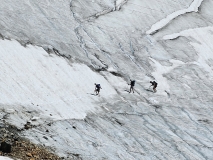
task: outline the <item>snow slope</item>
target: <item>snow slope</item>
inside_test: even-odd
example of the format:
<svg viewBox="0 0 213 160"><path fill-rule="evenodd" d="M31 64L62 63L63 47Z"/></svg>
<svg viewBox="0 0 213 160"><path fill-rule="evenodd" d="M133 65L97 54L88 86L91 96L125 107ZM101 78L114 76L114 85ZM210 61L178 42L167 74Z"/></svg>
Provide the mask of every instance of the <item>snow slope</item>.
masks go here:
<svg viewBox="0 0 213 160"><path fill-rule="evenodd" d="M112 96L117 93L116 92L103 77L99 75L83 64L71 63L62 57L59 57L54 54L49 54L41 48L30 45L26 47L21 46L17 41L0 40L0 45L1 63L0 65L2 73L0 77L1 81L1 87L0 91L2 95L0 99L1 104L8 106L5 109L11 106L10 109L18 110L18 105L21 109L23 105L28 108L25 109L31 109L39 111L41 116L50 116L51 113L53 119L82 119L86 117L86 113L95 111L97 106L93 104L98 99L90 95L94 93L94 83L97 82L102 84L103 88L107 88L107 91L100 94L106 98Z"/></svg>
<svg viewBox="0 0 213 160"><path fill-rule="evenodd" d="M212 14L213 1L209 0L162 1L156 0L143 1L139 0L128 1L119 0L115 1L109 0L83 0L44 1L32 0L2 0L0 7L0 32L2 39L0 43L0 52L1 56L0 63L1 72L0 77L0 117L5 123L14 125L20 129L19 134L37 144L41 144L53 152L66 159L86 159L98 160L102 159L125 160L143 159L150 160L157 159L182 160L200 160L213 159L213 124L212 112L213 100L212 72L213 60ZM136 80L136 92L130 95L128 84L131 78ZM93 96L94 86L96 82L102 84L101 96ZM151 79L158 82L157 93L153 93L149 87ZM29 120L34 127L25 131L24 126Z"/></svg>

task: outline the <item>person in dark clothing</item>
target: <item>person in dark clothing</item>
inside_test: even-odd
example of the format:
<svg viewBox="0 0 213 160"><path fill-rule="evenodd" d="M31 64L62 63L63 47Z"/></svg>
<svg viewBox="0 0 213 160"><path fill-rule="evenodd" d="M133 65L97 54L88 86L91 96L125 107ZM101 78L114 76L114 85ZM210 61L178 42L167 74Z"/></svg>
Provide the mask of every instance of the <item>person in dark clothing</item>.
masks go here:
<svg viewBox="0 0 213 160"><path fill-rule="evenodd" d="M135 80L130 80L130 84L128 85L130 85L130 89L129 93L131 93L132 90L134 94L134 92Z"/></svg>
<svg viewBox="0 0 213 160"><path fill-rule="evenodd" d="M100 84L96 84L95 82L95 89L96 95L98 95L100 91L100 89L102 89Z"/></svg>
<svg viewBox="0 0 213 160"><path fill-rule="evenodd" d="M150 81L151 85L150 87L153 86L153 92L154 92L158 91L156 90L157 86L157 82L153 81Z"/></svg>

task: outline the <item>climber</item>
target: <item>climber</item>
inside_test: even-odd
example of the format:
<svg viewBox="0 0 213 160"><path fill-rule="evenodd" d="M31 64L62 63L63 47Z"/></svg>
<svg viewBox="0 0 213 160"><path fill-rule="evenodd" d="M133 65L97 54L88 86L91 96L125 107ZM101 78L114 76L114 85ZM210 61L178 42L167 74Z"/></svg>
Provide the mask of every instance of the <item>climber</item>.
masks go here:
<svg viewBox="0 0 213 160"><path fill-rule="evenodd" d="M153 81L154 82L150 81L151 85L150 87L153 86L153 92L157 92L156 87L157 89L157 82Z"/></svg>
<svg viewBox="0 0 213 160"><path fill-rule="evenodd" d="M95 82L95 88L94 93L95 91L96 95L98 95L100 91L100 89L102 89L100 84L96 84Z"/></svg>
<svg viewBox="0 0 213 160"><path fill-rule="evenodd" d="M129 93L131 93L132 90L134 94L134 92L135 80L131 80L130 78L130 84L127 85L130 85L130 89Z"/></svg>

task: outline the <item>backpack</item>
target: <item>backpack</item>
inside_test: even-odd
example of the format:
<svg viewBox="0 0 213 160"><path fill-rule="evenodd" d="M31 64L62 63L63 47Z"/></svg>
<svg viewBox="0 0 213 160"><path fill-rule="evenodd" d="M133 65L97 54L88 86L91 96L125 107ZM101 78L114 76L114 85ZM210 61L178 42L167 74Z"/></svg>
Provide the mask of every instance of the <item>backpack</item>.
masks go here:
<svg viewBox="0 0 213 160"><path fill-rule="evenodd" d="M131 81L131 86L134 86L135 84L135 80Z"/></svg>
<svg viewBox="0 0 213 160"><path fill-rule="evenodd" d="M155 87L156 86L157 88L157 82L154 81L153 83Z"/></svg>
<svg viewBox="0 0 213 160"><path fill-rule="evenodd" d="M96 86L97 88L101 88L100 84L97 84Z"/></svg>

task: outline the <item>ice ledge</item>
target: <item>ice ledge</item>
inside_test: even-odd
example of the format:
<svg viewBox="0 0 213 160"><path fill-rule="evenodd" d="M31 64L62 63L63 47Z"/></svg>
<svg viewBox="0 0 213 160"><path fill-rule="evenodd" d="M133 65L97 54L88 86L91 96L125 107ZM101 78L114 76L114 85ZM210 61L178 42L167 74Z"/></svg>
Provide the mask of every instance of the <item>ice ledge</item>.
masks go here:
<svg viewBox="0 0 213 160"><path fill-rule="evenodd" d="M152 34L156 32L158 30L166 26L169 22L177 17L186 13L194 12L198 12L198 10L203 0L194 0L191 4L189 8L177 11L169 15L165 18L161 20L153 25L152 25L151 29L146 32L146 34Z"/></svg>
<svg viewBox="0 0 213 160"><path fill-rule="evenodd" d="M178 33L174 33L169 35L164 36L163 39L164 40L172 40L177 38L181 36L188 37L194 35L191 33L195 33L195 32L197 33L201 31L213 31L213 27L209 26L210 27L197 28L185 30Z"/></svg>

